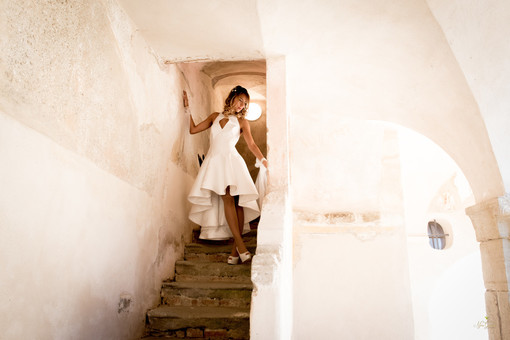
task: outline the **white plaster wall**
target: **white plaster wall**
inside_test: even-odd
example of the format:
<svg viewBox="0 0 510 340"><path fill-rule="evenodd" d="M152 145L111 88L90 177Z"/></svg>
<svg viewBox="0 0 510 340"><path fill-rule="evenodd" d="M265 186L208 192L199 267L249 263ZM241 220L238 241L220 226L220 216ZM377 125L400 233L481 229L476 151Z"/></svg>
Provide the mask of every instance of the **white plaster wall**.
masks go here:
<svg viewBox="0 0 510 340"><path fill-rule="evenodd" d="M476 201L496 196L503 192L502 180L478 105L441 30L424 1L325 1L279 2L259 1L259 10L266 54L286 54L291 134L291 186L294 209L308 209L317 214L329 211L359 213L380 211L381 203L396 193L390 189L381 193L377 175L379 168L373 155L380 146L377 139L362 134L344 139L349 121L378 120L394 122L419 132L437 143L458 163L471 185ZM330 229L323 231L303 227L304 220L299 217L294 222L294 318L293 337L302 337L339 335L362 339L374 338L372 332L377 332L379 338L408 339L414 336L407 250L402 211L400 223L392 224L398 231L391 235L377 234L372 242L362 242ZM391 316L400 321L398 327L389 320L382 322L370 313L377 309L385 319L391 314L381 309L382 304L393 307ZM383 276L387 263L391 263L387 277ZM370 327L361 321L363 316L370 321ZM399 181L395 179L393 187L397 191ZM371 282L364 272L373 273ZM401 252L391 252L392 247L400 248ZM349 311L356 316L350 319Z"/></svg>
<svg viewBox="0 0 510 340"><path fill-rule="evenodd" d="M472 93L443 33L424 1L325 1L301 1L297 3L289 1L259 1L259 13L264 40L264 47L267 55L286 54L289 77L290 110L293 116L300 116L292 121L292 138L308 135L307 128L318 120L329 122L329 126L336 126L338 119L370 119L394 122L419 132L443 147L461 167L472 187L477 201L503 194L502 181L482 117ZM292 151L293 155L321 162L313 152L297 149ZM349 179L356 183L363 183L355 172Z"/></svg>
<svg viewBox="0 0 510 340"><path fill-rule="evenodd" d="M2 113L0 119L0 152L2 160L0 175L2 191L1 199L1 298L4 302L0 308L2 339L36 338L41 339L135 339L143 327L145 309L158 302L160 278L171 275L172 260L180 255L185 224L182 216L166 213L161 209L160 204L144 192L97 167L94 163L64 148ZM132 301L132 305L123 312L117 312L121 294L126 294ZM180 170L169 163L168 176L177 176ZM183 196L184 185L174 191L176 196ZM170 223L181 224L172 231L165 228Z"/></svg>
<svg viewBox="0 0 510 340"><path fill-rule="evenodd" d="M273 146L268 152L267 157L271 173L268 183L267 194L263 201L260 222L258 226L257 245L257 250L252 262L252 280L254 287L252 296L250 322L250 339L291 339L292 333L293 311L292 244L292 217L291 198L289 190L289 157L288 140L289 114L287 110L287 83L285 58L281 57L267 59L267 113L267 124L268 128L267 139L268 144Z"/></svg>
<svg viewBox="0 0 510 340"><path fill-rule="evenodd" d="M322 163L310 162L306 172L314 175L308 177L308 190L303 182L292 183L294 203L294 319L293 339L349 337L355 339L410 339L413 334L413 320L405 235L398 138L394 130L378 122L363 123L352 122L338 125L334 133L323 135L316 142L317 147L329 155L333 155L335 146L354 143L358 149L345 148L337 157L330 157ZM353 182L350 190L330 185L356 173L362 173L368 184ZM307 205L303 205L306 194L310 195ZM292 176L300 176L299 172L294 171Z"/></svg>
<svg viewBox="0 0 510 340"><path fill-rule="evenodd" d="M80 156L90 160L101 169L153 196L170 197L172 185L159 185L157 180L166 166L165 160L172 159L183 172L193 173L195 154L202 144L196 139L180 135L184 123L175 112L154 126L148 124L143 134L138 122L155 121L167 116L158 113L179 106L180 90L174 85L188 86L195 106L204 98L193 84L177 81L180 69L170 67L171 80L155 81L149 74L166 76L157 63L145 62L152 54L151 49L137 48L126 52L126 46L140 46L140 37L154 37L163 60L180 60L171 45L178 44L181 52L194 51L193 59L209 58L228 59L286 56L287 98L291 121L291 170L304 161L323 164L335 155L318 155L314 147L298 148L302 140L312 140L323 131L308 132L318 115L323 118L325 135L333 133L339 118L388 120L418 131L443 147L459 165L469 181L477 201L503 194L502 180L477 103L441 29L431 14L425 1L318 1L260 0L255 3L243 3L238 13L234 2L224 1L215 13L214 30L202 25L202 19L212 15L202 0L183 7L179 2L153 2L148 11L146 2L122 2L142 30L123 30L124 19L118 19L114 1L62 4L43 2L10 1L1 3L1 70L7 77L2 78L0 104L2 111ZM169 12L180 18L191 17L185 33L159 30L168 24ZM363 171L353 170L347 178L337 177L330 187L348 187L349 182L364 183ZM366 196L364 191L349 190L344 195L359 203ZM292 176L293 183L309 183L308 174ZM243 23L256 23L236 29L237 19L229 20L237 12ZM359 147L338 145L338 154L345 149L353 155ZM301 263L310 270L319 258L308 258ZM155 145L172 147L160 153ZM138 97L139 89L146 89L146 97ZM192 47L195 38L204 43ZM499 114L496 123L505 122ZM163 96L168 100L153 100ZM185 202L178 197L174 202ZM318 244L310 241L312 248Z"/></svg>
<svg viewBox="0 0 510 340"><path fill-rule="evenodd" d="M184 242L191 238L191 227L186 215L187 207L186 198L192 179L198 168L196 153L205 149L207 136L190 137L182 107L181 93L184 88L190 93L192 108L209 113L208 82L194 65L165 65L160 63L132 23L115 1L106 0L97 2L3 1L0 5L0 69L5 76L0 79L0 249L1 316L0 325L2 339L138 339L143 330L146 310L158 304L161 281L173 275L175 260L182 257ZM119 310L120 297L131 301L129 306Z"/></svg>
<svg viewBox="0 0 510 340"><path fill-rule="evenodd" d="M210 59L231 60L238 60L258 58L263 57L262 40L257 12L257 2L250 0L219 0L215 1L199 0L183 2L178 0L151 0L150 4L136 0L121 0L119 1L129 14L137 23L150 45L157 50L158 54L173 62L186 61L197 61Z"/></svg>
<svg viewBox="0 0 510 340"><path fill-rule="evenodd" d="M209 22L210 8L203 0L181 7L171 0L145 18L136 11L142 8L133 1L123 2L136 21L143 23L144 35L150 37L163 58L173 61L175 56L165 54L174 43L184 45L196 41L205 43L187 48L195 59L260 58L259 49L265 57L285 56L288 85L286 89L287 108L290 119L290 146L293 207L301 209L310 205L314 213L334 208L338 211L352 210L358 213L372 210L387 199L393 200L391 190L382 195L370 188L376 183L370 172L370 162L352 168L348 161L366 158L364 153L371 150L372 141L368 139L347 143L336 135L342 120L380 120L394 122L423 134L442 147L459 165L471 185L476 200L480 201L504 194L503 181L480 110L465 75L441 28L424 0L401 1L309 0L296 2L288 0L258 0L256 16L251 6L246 16L246 25L238 28L230 18L231 12L224 7L234 6L234 2L222 1L213 17L222 23L210 30L204 29L203 22ZM165 42L165 37L159 35L170 14L183 17L193 11L191 25L183 35L177 35ZM314 257L295 263L304 266L299 275L305 275L319 259L320 251L309 251ZM319 250L320 244L307 239L302 248ZM259 20L261 33L250 31L254 19ZM244 34L246 39L234 39L231 30ZM317 141L330 152L318 153ZM505 123L505 117L497 117L497 123ZM406 264L405 251L399 269ZM242 2L240 11L249 9ZM338 175L332 177L333 169L338 169ZM322 176L316 185L313 177ZM296 235L306 235L301 229Z"/></svg>
<svg viewBox="0 0 510 340"><path fill-rule="evenodd" d="M293 207L297 210L310 211L323 213L340 212L368 212L379 211L382 192L379 188L381 180L380 175L382 166L380 156L383 152L383 141L384 129L379 128L378 124L369 124L358 121L348 121L336 120L336 124L331 124L331 117L326 115L318 115L314 117L307 115L296 116L291 120L295 132L292 146L297 152L293 154L292 186L293 190ZM315 124L310 124L311 118Z"/></svg>
<svg viewBox="0 0 510 340"><path fill-rule="evenodd" d="M402 163L402 180L404 192L410 275L415 329L414 340L435 339L488 339L487 329L476 329L475 324L486 316L480 252L471 222L464 212L465 208L474 204L474 198L468 182L456 164L442 149L426 138L412 131L405 129L399 129L399 141ZM437 220L449 235L446 250L434 250L429 244L427 233L427 223L433 219Z"/></svg>
<svg viewBox="0 0 510 340"><path fill-rule="evenodd" d="M300 232L298 238L299 258L294 267L294 323L292 339L338 339L342 338L357 339L412 339L413 333L412 312L406 264L398 260L405 257L405 248L402 248L403 238L399 236L399 230L378 234L376 238L364 241L357 238L354 233L328 232L320 231L304 232L295 224Z"/></svg>
<svg viewBox="0 0 510 340"><path fill-rule="evenodd" d="M203 0L182 4L176 0L151 2L151 6L133 0L122 0L122 4L162 58L171 61L176 61L176 48L193 60L210 60L257 59L263 57L286 56L290 82L291 110L301 110L311 115L328 113L333 105L341 107L334 116L388 120L418 131L443 147L457 162L470 182L477 201L504 194L503 184L491 143L504 146L505 137L501 133L508 122L506 116L499 113L490 113L491 142L485 127L487 114L481 117L472 83L466 81L463 57L448 37L453 31L456 40L464 41L460 45L472 44L480 57L473 58L491 68L491 75L504 67L506 26L504 1L494 0L487 4L480 1L446 4L424 0L402 1L307 0L297 3L287 0L274 1L260 0L256 2L220 1L212 3ZM497 84L501 85L496 92L503 94L506 88L501 82L505 78L502 72L498 81L484 81L482 91L489 96ZM437 18L455 12L456 24L449 30L444 28L447 19L436 21L429 8ZM179 24L185 17L187 26L177 34L169 33L168 28ZM474 31L480 21L484 28L474 36L474 46L464 26ZM500 95L498 101L485 101L494 108L507 101ZM456 14L455 7L467 11L468 15ZM490 58L481 58L486 53L497 50ZM483 12L481 19L473 20L469 18ZM505 164L504 157L498 156L498 164ZM238 17L243 17L242 25L238 25ZM479 69L475 61L472 69ZM498 155L502 147L496 146ZM498 106L497 112L505 111Z"/></svg>
<svg viewBox="0 0 510 340"><path fill-rule="evenodd" d="M440 26L465 76L467 82L478 104L485 123L496 158L504 181L506 192L510 192L510 158L508 154L510 119L510 62L510 43L508 39L510 32L510 3L504 0L476 1L448 1L426 0Z"/></svg>

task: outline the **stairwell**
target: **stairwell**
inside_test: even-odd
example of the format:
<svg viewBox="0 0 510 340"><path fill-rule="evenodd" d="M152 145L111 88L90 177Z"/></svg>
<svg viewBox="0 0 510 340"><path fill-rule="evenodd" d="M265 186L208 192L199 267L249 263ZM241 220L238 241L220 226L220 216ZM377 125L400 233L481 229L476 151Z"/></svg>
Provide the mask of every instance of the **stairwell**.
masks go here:
<svg viewBox="0 0 510 340"><path fill-rule="evenodd" d="M161 293L161 303L158 307L147 312L146 321L146 335L142 340L171 339L249 339L250 329L250 308L252 288L251 277L251 262L231 266L226 263L231 250L232 241L206 241L198 239L198 232L194 231L193 243L185 245L184 260L176 262L175 271L175 279L163 282ZM254 229L243 237L249 251L255 255L257 229Z"/></svg>

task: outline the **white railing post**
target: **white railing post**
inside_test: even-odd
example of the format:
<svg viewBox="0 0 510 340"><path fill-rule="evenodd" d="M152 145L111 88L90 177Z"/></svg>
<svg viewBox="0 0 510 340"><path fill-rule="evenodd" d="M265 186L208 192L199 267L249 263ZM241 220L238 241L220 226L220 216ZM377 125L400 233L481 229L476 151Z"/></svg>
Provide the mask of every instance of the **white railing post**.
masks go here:
<svg viewBox="0 0 510 340"><path fill-rule="evenodd" d="M264 199L261 217L258 228L257 252L253 259L252 268L252 279L254 286L251 309L251 339L290 339L292 327L292 219L289 188L289 114L287 107L285 57L267 59L267 136L269 171L268 193Z"/></svg>

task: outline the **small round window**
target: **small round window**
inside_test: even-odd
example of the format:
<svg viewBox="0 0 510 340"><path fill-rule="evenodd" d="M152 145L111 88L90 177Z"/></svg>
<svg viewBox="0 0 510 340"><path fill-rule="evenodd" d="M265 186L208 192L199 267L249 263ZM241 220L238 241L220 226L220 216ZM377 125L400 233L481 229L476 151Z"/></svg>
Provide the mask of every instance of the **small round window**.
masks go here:
<svg viewBox="0 0 510 340"><path fill-rule="evenodd" d="M444 231L443 227L438 223L434 220L429 222L428 221L428 225L427 230L429 239L429 243L431 247L438 250L442 250L445 248L446 244L446 236L448 236Z"/></svg>

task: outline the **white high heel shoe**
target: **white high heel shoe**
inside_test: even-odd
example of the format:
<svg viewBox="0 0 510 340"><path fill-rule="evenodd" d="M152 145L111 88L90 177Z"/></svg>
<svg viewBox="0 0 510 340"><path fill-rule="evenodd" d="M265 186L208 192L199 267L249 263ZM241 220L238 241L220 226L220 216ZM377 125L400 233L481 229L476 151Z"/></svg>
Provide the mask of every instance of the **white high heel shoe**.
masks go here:
<svg viewBox="0 0 510 340"><path fill-rule="evenodd" d="M239 257L233 256L229 256L227 260L227 263L230 265L234 265L238 264L239 260Z"/></svg>
<svg viewBox="0 0 510 340"><path fill-rule="evenodd" d="M240 253L238 249L236 247L237 252L238 252L242 263L243 263L251 259L251 253L249 251L243 252L245 253Z"/></svg>

